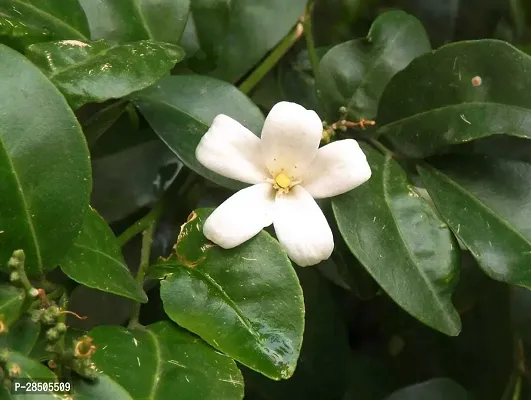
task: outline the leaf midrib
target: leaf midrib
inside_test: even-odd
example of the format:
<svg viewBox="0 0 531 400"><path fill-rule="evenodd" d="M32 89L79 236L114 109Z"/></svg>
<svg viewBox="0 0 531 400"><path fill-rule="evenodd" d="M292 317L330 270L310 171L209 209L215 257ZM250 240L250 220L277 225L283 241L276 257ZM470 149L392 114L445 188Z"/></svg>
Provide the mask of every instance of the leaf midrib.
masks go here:
<svg viewBox="0 0 531 400"><path fill-rule="evenodd" d="M394 126L417 118L421 118L433 113L436 113L442 111L451 110L455 108L463 107L486 106L496 106L509 108L521 111L527 113L531 113L531 109L526 108L514 105L495 102L486 102L475 101L471 102L465 102L454 104L450 104L428 110L417 113L394 121L381 126L378 131L380 132Z"/></svg>
<svg viewBox="0 0 531 400"><path fill-rule="evenodd" d="M262 337L252 326L250 321L234 301L230 297L220 285L209 275L199 270L198 267L191 268L187 267L181 267L186 269L189 274L196 274L200 276L202 280L208 284L216 290L221 296L221 297L226 303L236 314L238 318L247 331L255 338L258 340Z"/></svg>
<svg viewBox="0 0 531 400"><path fill-rule="evenodd" d="M151 400L155 400L156 398L157 390L159 385L160 379L161 373L162 366L161 357L160 345L159 345L157 337L153 332L146 328L145 332L152 338L155 349L155 354L156 364L155 371L153 375L153 384L148 397Z"/></svg>
<svg viewBox="0 0 531 400"><path fill-rule="evenodd" d="M9 165L12 175L15 180L17 187L17 192L19 196L19 199L22 204L24 212L26 222L35 248L35 252L37 260L37 265L40 274L44 274L44 270L41 251L36 232L35 227L31 218L24 192L22 188L21 182L17 173L14 165L5 145L4 138L0 134L0 152L3 153Z"/></svg>
<svg viewBox="0 0 531 400"><path fill-rule="evenodd" d="M422 269L417 267L418 263L414 257L409 246L402 233L398 222L394 214L387 188L388 188L389 170L390 163L392 159L389 155L387 155L383 164L382 179L383 194L384 200L389 210L389 213L395 225L398 235L404 246L407 254L413 265L423 280L435 300L438 307L446 320L454 330L459 330L459 326L448 316L448 308L442 303L434 286Z"/></svg>
<svg viewBox="0 0 531 400"><path fill-rule="evenodd" d="M531 241L528 239L507 220L493 210L489 207L476 196L453 180L448 176L435 168L431 167L432 171L437 175L438 175L449 184L467 197L480 208L481 208L488 214L495 219L501 222L508 230L512 232L523 241L531 248ZM456 232L455 234L462 240L461 236Z"/></svg>
<svg viewBox="0 0 531 400"><path fill-rule="evenodd" d="M80 39L87 40L89 39L81 32L72 26L66 23L57 17L42 10L29 3L22 2L19 0L11 0L16 3L23 8L25 7L29 8L33 10L38 14L42 16L46 19L52 20L55 24L63 26L65 29L75 33L76 35L80 35L76 38Z"/></svg>
<svg viewBox="0 0 531 400"><path fill-rule="evenodd" d="M19 300L21 293L18 294L7 301L1 304L0 305L0 311L4 310L5 309L11 305L13 303L18 300ZM21 302L22 304L22 301Z"/></svg>

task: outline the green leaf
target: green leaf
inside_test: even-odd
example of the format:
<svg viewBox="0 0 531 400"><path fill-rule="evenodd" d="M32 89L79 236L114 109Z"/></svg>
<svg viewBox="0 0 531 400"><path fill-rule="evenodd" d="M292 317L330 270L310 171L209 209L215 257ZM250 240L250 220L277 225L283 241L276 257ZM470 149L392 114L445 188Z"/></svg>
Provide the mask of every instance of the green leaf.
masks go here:
<svg viewBox="0 0 531 400"><path fill-rule="evenodd" d="M398 390L388 397L386 400L415 400L419 399L428 400L446 400L450 399L455 400L465 400L470 399L466 390L454 381L446 378L436 378Z"/></svg>
<svg viewBox="0 0 531 400"><path fill-rule="evenodd" d="M125 111L128 105L123 99L112 103L102 108L83 121L81 121L84 134L85 134L89 148L92 149L100 137L112 127L119 119Z"/></svg>
<svg viewBox="0 0 531 400"><path fill-rule="evenodd" d="M0 42L10 47L22 52L25 48L27 46L31 44L50 40L51 36L50 31L43 27L26 24L17 19L3 16L0 16Z"/></svg>
<svg viewBox="0 0 531 400"><path fill-rule="evenodd" d="M149 39L170 43L178 43L183 32L188 16L190 0L159 0L155 1L147 0L79 0L87 16L90 26L91 38L95 40L104 39L114 42L128 42Z"/></svg>
<svg viewBox="0 0 531 400"><path fill-rule="evenodd" d="M131 397L135 399L147 398L155 400L172 398L178 394L178 398L184 400L194 400L243 399L243 379L233 360L220 354L208 346L198 338L169 322L159 322L144 329L130 330L115 326L101 326L94 329L89 333L99 350L94 354L93 359L99 369L128 391Z"/></svg>
<svg viewBox="0 0 531 400"><path fill-rule="evenodd" d="M18 352L24 355L28 355L36 344L40 331L40 324L33 322L30 318L26 317L19 320L9 327L8 333L0 334L0 348L7 348Z"/></svg>
<svg viewBox="0 0 531 400"><path fill-rule="evenodd" d="M93 165L94 187L91 198L91 203L106 220L111 223L122 219L143 207L151 205L158 201L175 178L182 165L172 151L160 140L153 134L155 139L137 145L122 149L118 152L101 158L93 159ZM132 132L121 132L125 134Z"/></svg>
<svg viewBox="0 0 531 400"><path fill-rule="evenodd" d="M91 400L102 399L125 400L134 400L126 390L110 377L104 374L100 374L96 379L92 380L84 379L76 375L72 381L76 400Z"/></svg>
<svg viewBox="0 0 531 400"><path fill-rule="evenodd" d="M366 38L357 39L340 44L331 49L323 58L320 63L316 79L316 87L319 99L331 123L339 118L339 107L345 106L348 111L348 119L356 121L362 118L372 119L376 116L379 101L384 89L394 75L405 67L414 59L431 50L430 42L422 25L416 18L401 11L390 11L379 16L372 25Z"/></svg>
<svg viewBox="0 0 531 400"><path fill-rule="evenodd" d="M6 364L6 369L9 370L14 367L18 366L20 370L18 377L25 378L33 380L46 379L55 379L56 377L54 373L49 369L42 364L19 353L15 351L8 351L7 363Z"/></svg>
<svg viewBox="0 0 531 400"><path fill-rule="evenodd" d="M43 70L50 80L60 89L74 109L91 102L102 102L106 100L120 98L151 85L161 78L168 74L175 64L184 58L184 53L180 47L171 44L151 41L143 41L121 45L112 45L104 41L86 42L68 40L56 42L39 43L29 46L26 52L27 57Z"/></svg>
<svg viewBox="0 0 531 400"><path fill-rule="evenodd" d="M0 194L0 210L4 210L0 215L0 263L6 262L15 249L24 249L26 256L26 272L33 275L53 269L66 252L79 232L88 204L91 187L91 175L88 150L83 134L75 116L63 97L49 80L32 63L15 51L0 44L0 92L10 94L0 98Z"/></svg>
<svg viewBox="0 0 531 400"><path fill-rule="evenodd" d="M467 246L483 271L493 279L531 288L531 271L528 266L531 259L531 191L529 184L531 177L531 165L523 162L491 158L486 156L475 156L468 155L446 157L432 162L437 169L429 167L418 167L422 179L437 208L456 236Z"/></svg>
<svg viewBox="0 0 531 400"><path fill-rule="evenodd" d="M302 292L297 277L287 256L276 240L264 231L235 249L225 250L213 245L202 234L203 223L213 210L201 209L193 213L182 229L175 249L178 254L160 265L169 274L161 283L161 297L167 315L181 326L197 334L209 344L254 370L274 379L287 379L293 374L300 351L304 326L304 312Z"/></svg>
<svg viewBox="0 0 531 400"><path fill-rule="evenodd" d="M270 0L265 3L261 0L193 0L191 4L191 10L202 52L206 55L206 61L202 62L203 68L211 66L213 76L233 83L239 79L263 58L265 54L284 38L296 23L303 13L306 5L306 0Z"/></svg>
<svg viewBox="0 0 531 400"><path fill-rule="evenodd" d="M325 280L316 270L309 268L301 268L297 271L303 288L305 309L305 329L301 353L296 370L292 377L288 380L274 381L256 373L250 372L244 376L247 387L257 390L263 399L278 400L306 399L333 400L340 399L346 388L346 377L348 369L350 350L345 322L340 316L342 312L334 300Z"/></svg>
<svg viewBox="0 0 531 400"><path fill-rule="evenodd" d="M64 273L73 280L86 286L106 292L117 294L131 299L145 303L148 299L141 286L131 274L122 256L120 247L112 231L105 221L91 208L86 214L82 229L80 234L65 257L60 264Z"/></svg>
<svg viewBox="0 0 531 400"><path fill-rule="evenodd" d="M223 113L235 119L255 133L260 132L264 121L263 115L255 104L235 87L222 81L204 76L172 76L164 79L154 86L134 95L133 101L158 135L178 156L185 165L204 177L220 185L235 189L241 188L242 184L214 173L201 165L195 158L195 150L200 140L216 116Z"/></svg>
<svg viewBox="0 0 531 400"><path fill-rule="evenodd" d="M457 272L459 256L459 248L449 230L427 202L415 192L408 182L405 171L389 156L383 156L375 150L367 146L362 147L368 158L373 174L370 180L358 188L332 200L333 211L341 234L350 249L379 284L397 304L417 319L429 326L449 335L457 335L461 328L459 316L452 304L451 297Z"/></svg>
<svg viewBox="0 0 531 400"><path fill-rule="evenodd" d="M442 47L413 61L410 65L394 77L384 91L378 110L379 133L384 134L400 152L408 156L421 158L435 153L448 146L466 142L496 134L509 134L514 136L531 138L531 128L527 122L531 116L531 95L523 89L531 84L531 75L526 72L531 69L531 57L504 42L493 40L480 40L453 43Z"/></svg>
<svg viewBox="0 0 531 400"><path fill-rule="evenodd" d="M4 17L8 17L28 26L33 26L45 28L49 31L54 39L76 39L83 40L88 39L88 24L84 12L77 0L63 0L59 1L49 0L2 0L0 3L0 14Z"/></svg>
<svg viewBox="0 0 531 400"><path fill-rule="evenodd" d="M8 327L19 318L22 304L23 304L25 297L24 291L18 288L3 283L0 287L0 314L2 322Z"/></svg>

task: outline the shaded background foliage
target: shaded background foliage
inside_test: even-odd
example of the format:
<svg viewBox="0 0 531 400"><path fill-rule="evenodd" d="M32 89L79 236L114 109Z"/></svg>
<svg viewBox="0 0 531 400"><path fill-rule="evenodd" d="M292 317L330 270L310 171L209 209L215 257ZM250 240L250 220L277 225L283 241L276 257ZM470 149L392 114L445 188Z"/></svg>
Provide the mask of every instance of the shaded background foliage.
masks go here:
<svg viewBox="0 0 531 400"><path fill-rule="evenodd" d="M362 400L453 399L531 399L531 383L527 360L531 346L530 242L531 114L531 6L527 0L211 0L166 0L158 2L126 0L0 0L0 91L0 235L2 274L0 288L0 361L5 379L13 376L13 365L20 367L23 376L46 378L66 375L74 382L76 398L291 399ZM195 160L194 149L216 114L227 113L258 134L270 107L285 99L316 110L325 121L375 119L375 127L328 131L333 139L352 137L361 140L374 174L370 181L354 191L320 204L333 228L336 246L331 259L305 269L293 266L268 231L229 253L210 248L199 230L206 215L242 186L205 169ZM25 311L44 305L29 298L29 288L9 273L21 271L6 262L18 247L26 251L25 271L34 287L45 290L49 299L87 319L57 314L52 323L69 325L60 348L50 349L50 323ZM85 366L74 351L86 333L98 347ZM91 381L90 362L103 374ZM49 370L49 360L58 361L62 368ZM0 398L13 398L2 387Z"/></svg>

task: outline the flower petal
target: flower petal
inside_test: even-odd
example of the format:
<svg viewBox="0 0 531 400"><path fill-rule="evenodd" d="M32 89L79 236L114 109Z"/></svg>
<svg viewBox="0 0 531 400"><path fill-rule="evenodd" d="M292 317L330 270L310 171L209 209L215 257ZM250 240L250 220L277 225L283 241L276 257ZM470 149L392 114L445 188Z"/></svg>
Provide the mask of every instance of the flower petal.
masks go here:
<svg viewBox="0 0 531 400"><path fill-rule="evenodd" d="M228 249L235 247L248 240L257 234L265 227L271 225L275 193L270 183L261 183L241 190L234 194L217 208L206 220L203 229L204 235L211 241L223 248Z"/></svg>
<svg viewBox="0 0 531 400"><path fill-rule="evenodd" d="M214 120L210 128L202 138L196 149L196 158L205 167L225 177L252 184L261 183L269 174L262 162L261 153L260 139L237 121L225 115L219 114Z"/></svg>
<svg viewBox="0 0 531 400"><path fill-rule="evenodd" d="M315 198L323 198L335 196L349 191L367 181L371 176L371 170L365 155L356 141L352 139L347 139L334 142L319 149L315 158L302 180L303 187Z"/></svg>
<svg viewBox="0 0 531 400"><path fill-rule="evenodd" d="M316 264L321 261L329 258L334 248L333 235L326 219L316 202L304 188L299 185L292 188L288 194L276 197L273 218L274 228L279 241L291 259L300 266L307 266Z"/></svg>
<svg viewBox="0 0 531 400"><path fill-rule="evenodd" d="M261 141L264 161L271 174L276 175L282 171L295 179L301 176L307 165L311 163L317 151L322 135L322 122L316 113L295 103L285 102L280 102L273 107L267 117L261 135Z"/></svg>

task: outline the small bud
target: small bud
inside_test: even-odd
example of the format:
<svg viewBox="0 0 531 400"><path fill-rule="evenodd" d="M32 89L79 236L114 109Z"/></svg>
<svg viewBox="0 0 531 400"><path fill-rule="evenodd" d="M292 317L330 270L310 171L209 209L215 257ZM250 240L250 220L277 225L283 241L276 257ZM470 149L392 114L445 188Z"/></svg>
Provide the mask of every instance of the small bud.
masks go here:
<svg viewBox="0 0 531 400"><path fill-rule="evenodd" d="M59 307L55 306L50 306L49 308L45 310L42 319L43 322L48 325L55 325L56 323L57 317L59 316L60 312L60 311Z"/></svg>
<svg viewBox="0 0 531 400"><path fill-rule="evenodd" d="M12 254L12 256L8 262L8 266L11 268L18 268L20 265L24 263L25 259L24 251L22 250L15 250Z"/></svg>
<svg viewBox="0 0 531 400"><path fill-rule="evenodd" d="M5 363L7 362L9 358L9 354L8 350L4 348L0 350L0 363Z"/></svg>
<svg viewBox="0 0 531 400"><path fill-rule="evenodd" d="M343 132L346 132L347 131L347 127L343 125L339 127L339 130Z"/></svg>
<svg viewBox="0 0 531 400"><path fill-rule="evenodd" d="M341 115L346 115L348 112L347 108L345 106L341 106L339 109L340 116Z"/></svg>
<svg viewBox="0 0 531 400"><path fill-rule="evenodd" d="M59 340L61 335L57 331L56 329L52 328L46 332L46 339L51 342L55 342Z"/></svg>
<svg viewBox="0 0 531 400"><path fill-rule="evenodd" d="M35 288L33 288L29 291L29 295L34 298L36 298L39 294L39 290Z"/></svg>
<svg viewBox="0 0 531 400"><path fill-rule="evenodd" d="M327 121L324 121L323 119L322 124L323 128L327 128L328 126L328 125Z"/></svg>
<svg viewBox="0 0 531 400"><path fill-rule="evenodd" d="M51 353L55 353L57 349L56 345L54 344L49 344L45 346L45 351Z"/></svg>
<svg viewBox="0 0 531 400"><path fill-rule="evenodd" d="M39 322L43 316L44 310L39 309L37 310L33 310L31 313L31 320L34 322Z"/></svg>
<svg viewBox="0 0 531 400"><path fill-rule="evenodd" d="M21 371L20 367L18 364L12 363L13 364L8 364L8 373L10 378L18 377L20 375Z"/></svg>
<svg viewBox="0 0 531 400"><path fill-rule="evenodd" d="M12 271L10 275L10 281L14 283L20 281L20 275L18 271Z"/></svg>
<svg viewBox="0 0 531 400"><path fill-rule="evenodd" d="M66 332L67 328L67 327L64 323L60 322L55 327L55 328L57 331L57 332L62 334L62 333Z"/></svg>

